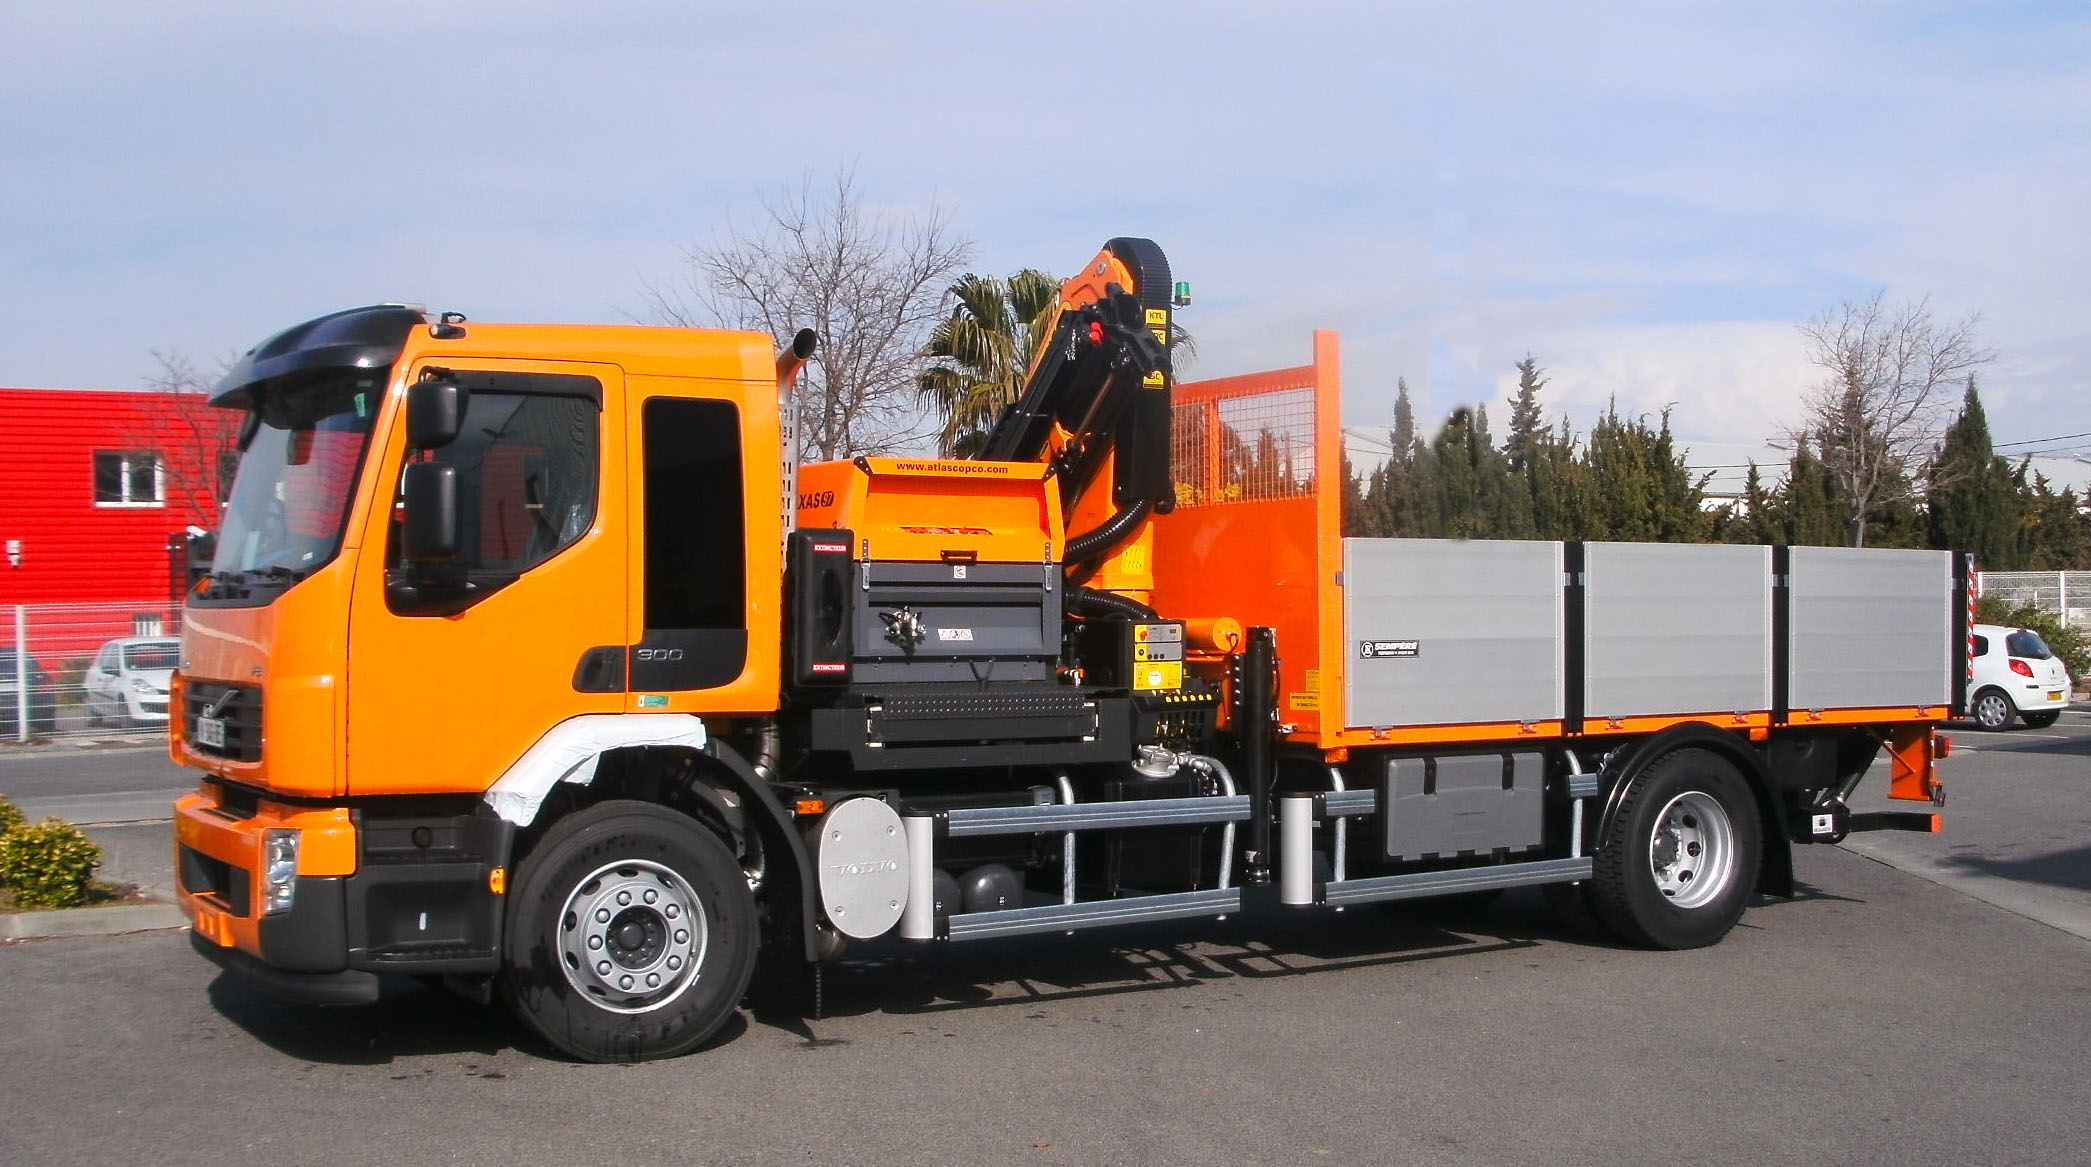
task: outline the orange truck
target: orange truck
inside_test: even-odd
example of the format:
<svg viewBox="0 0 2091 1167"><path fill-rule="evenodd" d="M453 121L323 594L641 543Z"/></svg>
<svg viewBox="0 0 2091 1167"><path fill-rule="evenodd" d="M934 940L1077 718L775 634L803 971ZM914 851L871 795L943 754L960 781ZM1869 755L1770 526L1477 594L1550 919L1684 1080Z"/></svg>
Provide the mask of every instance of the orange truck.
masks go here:
<svg viewBox="0 0 2091 1167"><path fill-rule="evenodd" d="M393 305L340 312L282 331L243 356L212 401L244 413L239 463L211 569L188 593L170 751L202 779L175 807L178 890L197 951L264 991L318 1004L371 1001L384 974L411 975L508 1008L554 1047L584 1060L672 1057L704 1042L761 979L805 977L855 942L942 942L1534 887L1586 926L1656 949L1709 945L1730 931L1751 893L1791 894L1792 848L1871 828L1937 830L1936 726L1966 701L1968 566L1948 553L1643 544L1344 539L1336 339L1319 333L1306 366L1178 385L1167 344L1181 292L1153 242L1115 239L1066 284L1049 342L976 458L879 458L798 465L791 384L818 338L667 328L484 324ZM1915 812L1856 814L1846 800L1875 764Z"/></svg>

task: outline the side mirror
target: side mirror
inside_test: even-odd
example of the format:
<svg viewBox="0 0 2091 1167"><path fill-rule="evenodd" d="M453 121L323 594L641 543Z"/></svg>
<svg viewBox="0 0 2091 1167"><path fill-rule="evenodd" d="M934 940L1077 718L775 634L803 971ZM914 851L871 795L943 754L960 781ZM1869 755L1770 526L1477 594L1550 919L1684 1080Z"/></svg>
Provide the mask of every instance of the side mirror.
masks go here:
<svg viewBox="0 0 2091 1167"><path fill-rule="evenodd" d="M404 557L411 565L442 565L455 560L459 552L458 489L456 471L453 465L431 462L409 464L405 469L402 486L404 515L402 536Z"/></svg>
<svg viewBox="0 0 2091 1167"><path fill-rule="evenodd" d="M409 388L407 400L407 441L410 447L420 450L434 449L450 444L459 436L469 397L465 388L442 371L429 370L422 379Z"/></svg>

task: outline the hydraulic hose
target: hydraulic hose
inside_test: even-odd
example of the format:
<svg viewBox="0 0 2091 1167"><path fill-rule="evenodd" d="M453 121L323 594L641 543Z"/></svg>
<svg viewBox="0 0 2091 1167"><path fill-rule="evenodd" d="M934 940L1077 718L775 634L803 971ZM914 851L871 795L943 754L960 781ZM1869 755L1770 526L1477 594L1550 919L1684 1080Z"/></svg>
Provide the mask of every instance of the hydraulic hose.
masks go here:
<svg viewBox="0 0 2091 1167"><path fill-rule="evenodd" d="M1068 593L1070 606L1078 615L1093 617L1118 616L1133 620L1150 621L1158 618L1155 610L1132 599L1110 592L1077 585L1070 588Z"/></svg>
<svg viewBox="0 0 2091 1167"><path fill-rule="evenodd" d="M1152 501L1141 499L1119 510L1109 519L1094 529L1069 539L1063 559L1064 563L1071 566L1096 558L1136 531L1152 510Z"/></svg>

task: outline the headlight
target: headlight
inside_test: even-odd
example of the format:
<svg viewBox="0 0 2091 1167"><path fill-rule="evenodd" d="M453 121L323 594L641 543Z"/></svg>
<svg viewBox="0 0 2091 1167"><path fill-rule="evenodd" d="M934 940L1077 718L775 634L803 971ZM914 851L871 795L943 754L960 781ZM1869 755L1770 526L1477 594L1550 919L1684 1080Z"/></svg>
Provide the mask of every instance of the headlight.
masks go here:
<svg viewBox="0 0 2091 1167"><path fill-rule="evenodd" d="M130 683L131 692L141 695L157 695L160 691L144 678L133 677Z"/></svg>
<svg viewBox="0 0 2091 1167"><path fill-rule="evenodd" d="M266 832L263 859L263 914L276 914L289 910L293 903L296 887L299 832L291 829L271 829Z"/></svg>

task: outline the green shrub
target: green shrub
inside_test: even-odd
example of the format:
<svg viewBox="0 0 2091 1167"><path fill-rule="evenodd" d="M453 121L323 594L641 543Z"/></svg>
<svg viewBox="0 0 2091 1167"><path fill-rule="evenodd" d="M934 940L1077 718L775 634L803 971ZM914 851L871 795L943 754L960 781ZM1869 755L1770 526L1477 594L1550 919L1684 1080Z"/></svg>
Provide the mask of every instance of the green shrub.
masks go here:
<svg viewBox="0 0 2091 1167"><path fill-rule="evenodd" d="M2074 681L2081 685L2091 678L2091 635L2082 630L2064 627L2057 615L2028 604L2013 606L2000 597L1984 596L1977 600L1976 622L2031 629L2035 632L2064 663Z"/></svg>
<svg viewBox="0 0 2091 1167"><path fill-rule="evenodd" d="M0 795L0 837L4 837L8 832L27 824L26 817L18 807L3 795Z"/></svg>
<svg viewBox="0 0 2091 1167"><path fill-rule="evenodd" d="M0 883L13 891L16 905L23 908L67 908L84 903L88 898L92 873L101 860L100 848L77 827L51 817L38 825L20 825L0 836Z"/></svg>

